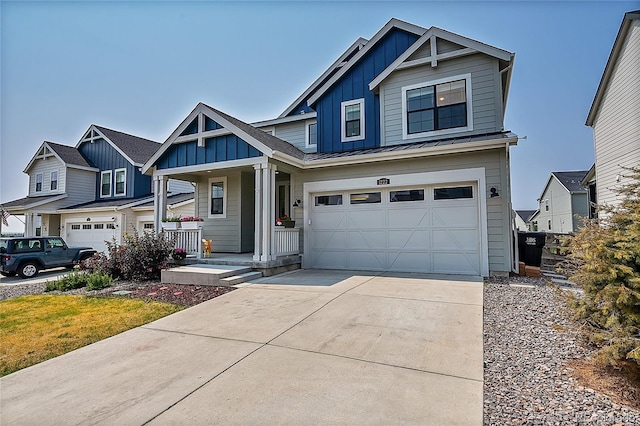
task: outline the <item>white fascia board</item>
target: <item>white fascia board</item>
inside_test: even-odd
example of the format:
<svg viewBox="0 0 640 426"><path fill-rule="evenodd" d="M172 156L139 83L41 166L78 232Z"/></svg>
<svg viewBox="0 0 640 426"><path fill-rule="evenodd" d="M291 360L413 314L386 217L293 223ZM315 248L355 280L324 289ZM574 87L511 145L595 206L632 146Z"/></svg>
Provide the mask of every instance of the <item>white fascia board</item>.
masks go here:
<svg viewBox="0 0 640 426"><path fill-rule="evenodd" d="M57 158L60 163L64 166L67 165L52 148L48 144L45 140L40 146L23 171L23 173L27 174L33 165L34 162L39 159L43 159L50 156ZM39 152L46 146L52 154L43 156L39 156Z"/></svg>
<svg viewBox="0 0 640 426"><path fill-rule="evenodd" d="M308 100L308 105L312 105L328 90L350 70L352 66L359 62L361 58L365 56L391 29L396 28L404 30L415 34L421 36L427 31L426 29L394 18L389 21L382 29L378 31L364 47L343 67L330 79L312 96Z"/></svg>
<svg viewBox="0 0 640 426"><path fill-rule="evenodd" d="M81 170L94 172L98 172L101 171L97 168L90 167L77 165L71 164L66 164L67 169L68 168Z"/></svg>
<svg viewBox="0 0 640 426"><path fill-rule="evenodd" d="M226 161L222 162L198 164L198 165L178 167L167 169L155 169L153 175L156 176L168 176L181 174L185 174L210 171L215 170L227 169L245 166L251 166L255 164L260 164L267 163L267 156L262 156L260 157L256 157L244 159Z"/></svg>
<svg viewBox="0 0 640 426"><path fill-rule="evenodd" d="M103 207L84 208L72 209L58 209L56 213L60 213L60 214L64 213L68 214L75 213L89 213L105 211L104 212L118 211L118 206L113 206L109 207L105 206Z"/></svg>
<svg viewBox="0 0 640 426"><path fill-rule="evenodd" d="M517 144L517 137L501 139L486 141L468 142L457 144L451 144L399 151L392 151L373 154L367 154L360 156L351 156L320 160L305 163L304 169L310 169L334 166L369 163L381 161L398 160L420 157L425 157L448 154L463 153L502 148L506 145L511 146Z"/></svg>
<svg viewBox="0 0 640 426"><path fill-rule="evenodd" d="M293 111L293 109L318 87L321 82L335 69L341 66L346 57L352 53L358 47L367 43L367 39L360 37L333 63L325 71L322 75L318 78L277 118L283 118Z"/></svg>
<svg viewBox="0 0 640 426"><path fill-rule="evenodd" d="M593 126L610 79L627 36L632 21L640 19L640 14L638 13L630 12L625 14L622 21L604 70L586 120L585 125L589 126Z"/></svg>
<svg viewBox="0 0 640 426"><path fill-rule="evenodd" d="M258 128L263 127L286 123L303 120L311 119L317 117L317 112L306 112L308 113L284 117L279 117L275 119L267 120L251 123L251 125Z"/></svg>
<svg viewBox="0 0 640 426"><path fill-rule="evenodd" d="M447 31L437 27L431 27L411 46L374 79L369 85L369 90L374 91L379 85L385 79L423 45L433 37L440 38L465 47L475 52L480 52L497 58L502 60L509 61L513 58L513 54L509 52L466 37ZM429 60L445 60L456 56L455 51L448 54L444 54L440 58L436 53L436 57ZM467 50L464 54L469 54Z"/></svg>

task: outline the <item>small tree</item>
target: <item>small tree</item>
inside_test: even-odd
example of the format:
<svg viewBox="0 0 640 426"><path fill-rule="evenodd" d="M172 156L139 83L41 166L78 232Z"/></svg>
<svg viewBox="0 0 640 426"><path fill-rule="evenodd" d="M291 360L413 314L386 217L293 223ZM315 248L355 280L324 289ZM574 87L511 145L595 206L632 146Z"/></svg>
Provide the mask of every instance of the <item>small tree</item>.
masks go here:
<svg viewBox="0 0 640 426"><path fill-rule="evenodd" d="M570 278L583 287L584 296L574 298L572 303L577 317L584 320L587 327L589 340L599 348L597 359L605 364L617 365L623 360L631 360L640 366L640 168L627 169L632 181L616 191L622 198L621 203L616 207L606 206L600 208L601 214L598 222L586 221L583 227L566 242L569 252L566 268L573 272Z"/></svg>

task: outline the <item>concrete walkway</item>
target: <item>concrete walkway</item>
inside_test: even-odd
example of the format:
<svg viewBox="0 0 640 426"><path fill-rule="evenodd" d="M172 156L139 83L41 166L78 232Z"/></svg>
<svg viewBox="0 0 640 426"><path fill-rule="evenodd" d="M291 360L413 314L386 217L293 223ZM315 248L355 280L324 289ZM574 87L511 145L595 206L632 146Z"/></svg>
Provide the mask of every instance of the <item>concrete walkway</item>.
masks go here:
<svg viewBox="0 0 640 426"><path fill-rule="evenodd" d="M5 424L112 424L123 425L158 424L387 424L480 425L483 419L483 393L482 282L478 279L436 279L418 275L387 275L305 270L262 279L215 299L0 379L0 423Z"/></svg>

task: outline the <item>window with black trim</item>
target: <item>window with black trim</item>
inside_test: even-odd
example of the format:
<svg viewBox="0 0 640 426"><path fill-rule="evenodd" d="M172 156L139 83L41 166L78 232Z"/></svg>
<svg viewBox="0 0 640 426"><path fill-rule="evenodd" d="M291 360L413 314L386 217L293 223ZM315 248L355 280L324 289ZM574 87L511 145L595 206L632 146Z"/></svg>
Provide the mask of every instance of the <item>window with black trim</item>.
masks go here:
<svg viewBox="0 0 640 426"><path fill-rule="evenodd" d="M342 205L342 195L338 194L336 195L326 195L316 196L315 199L315 206L323 206L338 205Z"/></svg>
<svg viewBox="0 0 640 426"><path fill-rule="evenodd" d="M361 140L365 138L364 131L364 98L350 101L345 101L341 103L341 142L348 142L357 140Z"/></svg>
<svg viewBox="0 0 640 426"><path fill-rule="evenodd" d="M473 198L473 191L472 186L463 186L459 187L437 188L434 189L434 200L440 200L463 199L468 199Z"/></svg>
<svg viewBox="0 0 640 426"><path fill-rule="evenodd" d="M222 218L226 217L226 177L222 178L213 178L209 179L209 218Z"/></svg>
<svg viewBox="0 0 640 426"><path fill-rule="evenodd" d="M390 191L390 202L398 202L419 201L424 201L424 189L414 189L412 190L406 190Z"/></svg>
<svg viewBox="0 0 640 426"><path fill-rule="evenodd" d="M381 203L381 192L371 192L369 193L354 193L350 194L350 204L354 205L355 204L364 204Z"/></svg>
<svg viewBox="0 0 640 426"><path fill-rule="evenodd" d="M50 190L52 191L57 190L58 184L58 172L56 171L52 171L50 175Z"/></svg>

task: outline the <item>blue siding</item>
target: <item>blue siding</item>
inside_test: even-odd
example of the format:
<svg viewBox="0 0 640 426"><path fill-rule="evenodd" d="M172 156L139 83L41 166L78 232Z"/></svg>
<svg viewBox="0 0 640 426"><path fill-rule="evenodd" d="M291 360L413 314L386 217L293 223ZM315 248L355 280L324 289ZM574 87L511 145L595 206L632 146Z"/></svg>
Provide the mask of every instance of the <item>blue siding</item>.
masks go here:
<svg viewBox="0 0 640 426"><path fill-rule="evenodd" d="M151 194L151 183L152 179L150 176L142 175L140 171L130 163L104 139L97 139L92 143L86 142L81 145L79 149L89 162L102 171L114 170L124 168L126 169L126 193L125 198L133 198ZM100 197L100 183L101 175L99 172L96 177L95 194L95 199L105 199ZM113 195L115 182L112 182L112 197ZM112 174L112 179L116 178ZM115 198L121 198L121 196Z"/></svg>
<svg viewBox="0 0 640 426"><path fill-rule="evenodd" d="M229 161L238 159L255 158L263 154L243 140L234 135L226 135L205 139L205 147L198 147L197 141L191 141L172 145L156 162L157 169L166 169L210 163Z"/></svg>
<svg viewBox="0 0 640 426"><path fill-rule="evenodd" d="M348 151L380 146L380 104L378 95L374 95L368 88L368 84L410 46L417 40L418 36L398 29L393 29L382 39L328 91L313 106L317 112L318 132L318 151L326 153ZM365 139L357 141L341 143L341 115L340 106L342 101L364 98L365 108Z"/></svg>

